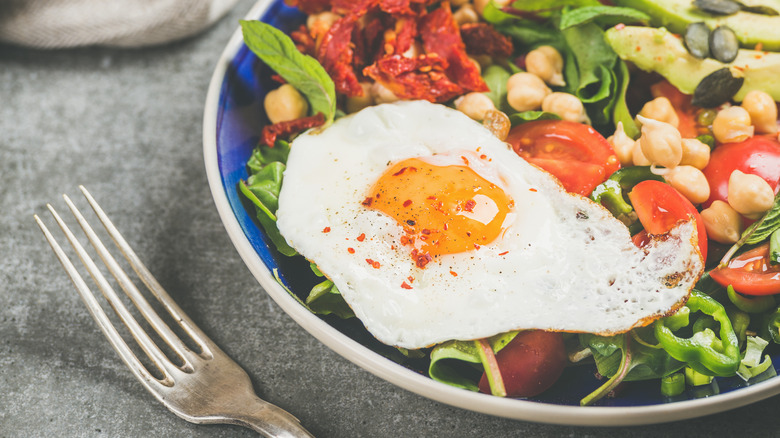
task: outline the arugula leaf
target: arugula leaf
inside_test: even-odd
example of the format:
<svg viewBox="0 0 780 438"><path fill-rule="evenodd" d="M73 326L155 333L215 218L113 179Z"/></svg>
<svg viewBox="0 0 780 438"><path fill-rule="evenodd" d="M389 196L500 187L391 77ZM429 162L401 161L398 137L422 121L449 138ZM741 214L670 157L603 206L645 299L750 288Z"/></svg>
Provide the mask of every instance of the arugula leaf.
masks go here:
<svg viewBox="0 0 780 438"><path fill-rule="evenodd" d="M602 28L612 26L621 23L629 24L638 22L645 23L649 21L650 17L645 13L635 9L626 7L607 6L600 5L596 6L586 6L569 11L562 16L559 27L562 30L575 26L595 22Z"/></svg>
<svg viewBox="0 0 780 438"><path fill-rule="evenodd" d="M671 357L665 350L648 346L638 342L631 342L629 345L631 361L628 372L623 381L630 381L646 380L654 378L660 378L683 368L685 364ZM600 374L604 376L611 377L617 373L623 356L622 352L627 348L624 335L605 337L592 334L580 334L580 340L581 344L590 348ZM652 332L652 326L634 330L641 339L649 340L653 343L657 343Z"/></svg>
<svg viewBox="0 0 780 438"><path fill-rule="evenodd" d="M309 103L313 114L322 113L326 119L326 125L333 121L336 113L336 101L335 86L331 78L317 60L298 51L293 41L281 31L268 24L258 21L240 20L245 44L266 64L300 92L305 95Z"/></svg>

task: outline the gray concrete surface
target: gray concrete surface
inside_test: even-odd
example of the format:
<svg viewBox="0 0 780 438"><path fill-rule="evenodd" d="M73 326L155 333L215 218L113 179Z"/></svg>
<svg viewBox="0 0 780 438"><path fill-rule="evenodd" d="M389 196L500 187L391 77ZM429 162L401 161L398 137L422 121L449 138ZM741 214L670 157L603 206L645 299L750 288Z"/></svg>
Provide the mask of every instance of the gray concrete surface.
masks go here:
<svg viewBox="0 0 780 438"><path fill-rule="evenodd" d="M100 334L32 220L33 213L44 213L47 201L64 210L61 193L77 194L77 184L86 184L172 295L210 336L249 371L259 395L293 412L317 437L379 437L576 436L599 437L701 436L708 435L753 437L778 435L780 398L776 397L726 413L682 422L645 427L597 428L564 427L508 420L465 411L434 402L391 385L338 356L301 329L268 298L238 257L220 222L207 185L201 153L202 107L215 60L253 0L243 0L230 15L199 37L162 47L139 50L84 49L48 52L0 46L0 437L217 437L254 436L250 431L231 426L198 426L187 423L167 411L137 383Z"/></svg>

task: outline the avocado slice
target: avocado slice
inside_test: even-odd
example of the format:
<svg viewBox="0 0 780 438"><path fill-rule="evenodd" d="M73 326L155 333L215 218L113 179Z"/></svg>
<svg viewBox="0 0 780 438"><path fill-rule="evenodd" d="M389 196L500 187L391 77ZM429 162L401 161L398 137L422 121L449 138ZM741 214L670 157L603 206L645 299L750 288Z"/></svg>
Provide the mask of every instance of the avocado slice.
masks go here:
<svg viewBox="0 0 780 438"><path fill-rule="evenodd" d="M712 29L722 25L730 27L735 33L742 47L755 48L757 44L761 43L764 50L775 51L780 51L780 16L771 16L742 11L728 16L716 16L702 11L694 7L692 0L615 0L616 5L630 7L640 10L651 16L651 25L658 27L665 27L675 33L683 34L688 24L696 22L704 22ZM751 1L742 1L749 6L754 6L760 3L780 12L780 1L773 0L759 2Z"/></svg>
<svg viewBox="0 0 780 438"><path fill-rule="evenodd" d="M633 26L615 26L605 32L605 39L621 59L631 62L643 70L656 72L663 76L683 93L692 94L699 83L704 77L716 70L729 67L734 74L742 74L745 80L743 85L734 97L734 101L740 101L748 91L755 89L763 90L771 95L775 101L780 101L780 53L740 49L736 58L731 64L725 64L713 59L699 59L692 56L685 47L680 36L672 33L664 28L657 28Z"/></svg>

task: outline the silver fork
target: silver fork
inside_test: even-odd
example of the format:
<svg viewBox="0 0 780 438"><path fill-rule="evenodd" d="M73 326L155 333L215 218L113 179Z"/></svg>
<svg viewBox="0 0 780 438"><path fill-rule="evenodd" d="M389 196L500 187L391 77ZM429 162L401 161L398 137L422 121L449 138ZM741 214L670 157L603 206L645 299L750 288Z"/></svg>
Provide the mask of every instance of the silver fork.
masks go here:
<svg viewBox="0 0 780 438"><path fill-rule="evenodd" d="M78 186L109 234L143 283L160 302L175 322L197 345L201 352L190 349L156 312L101 242L97 235L67 195L63 195L66 203L108 269L148 323L184 364L178 365L171 361L130 313L96 265L51 205L47 204L49 210L109 303L129 330L132 336L159 371L161 378L155 377L129 348L65 253L38 216L34 217L94 318L113 347L132 372L155 397L178 416L190 422L201 424L234 424L250 428L267 437L313 437L300 424L299 420L284 410L257 397L247 373L231 359L198 328L165 291L142 263L93 198L83 186Z"/></svg>

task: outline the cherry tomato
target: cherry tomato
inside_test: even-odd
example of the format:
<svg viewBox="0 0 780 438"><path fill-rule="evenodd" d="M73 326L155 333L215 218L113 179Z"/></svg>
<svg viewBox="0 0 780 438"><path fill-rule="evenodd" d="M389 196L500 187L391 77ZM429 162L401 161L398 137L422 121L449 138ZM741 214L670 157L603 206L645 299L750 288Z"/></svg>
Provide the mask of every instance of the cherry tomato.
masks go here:
<svg viewBox="0 0 780 438"><path fill-rule="evenodd" d="M538 330L522 331L508 344L495 355L508 397L528 397L538 395L550 387L560 377L567 362L567 358L562 335L558 333ZM479 384L480 392L491 394L490 387L484 372Z"/></svg>
<svg viewBox="0 0 780 438"><path fill-rule="evenodd" d="M674 108L679 120L678 130L683 138L696 138L699 134L699 126L697 122L698 111L701 109L690 104L693 96L684 94L669 82L664 80L656 83L651 86L651 93L655 98L662 97L668 98Z"/></svg>
<svg viewBox="0 0 780 438"><path fill-rule="evenodd" d="M727 201L728 189L728 181L732 172L737 169L745 173L758 175L768 182L776 193L780 174L780 144L775 137L755 136L742 142L721 144L713 150L708 165L702 170L709 183L711 192L710 198L702 205L707 208L714 200Z"/></svg>
<svg viewBox="0 0 780 438"><path fill-rule="evenodd" d="M524 123L511 129L506 141L510 144L516 153L531 163L536 165L557 177L567 191L588 196L596 186L605 180L621 166L612 148L603 136L588 125L560 120L547 120Z"/></svg>
<svg viewBox="0 0 780 438"><path fill-rule="evenodd" d="M670 185L656 180L646 180L636 185L628 195L639 220L648 234L663 234L671 230L678 222L688 220L691 215L695 218L699 244L699 249L704 261L707 256L708 242L703 220L694 206L691 202ZM639 240L635 239L635 244Z"/></svg>
<svg viewBox="0 0 780 438"><path fill-rule="evenodd" d="M769 261L769 244L767 243L748 251L733 259L724 267L718 267L710 272L711 278L726 288L730 284L737 292L748 295L767 295L780 293L780 265L772 265Z"/></svg>

